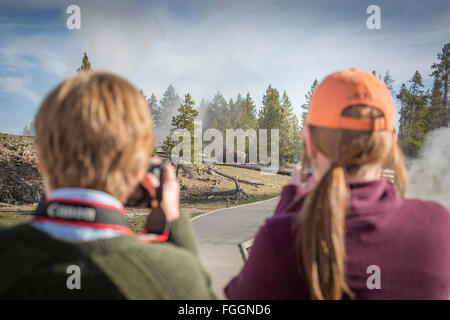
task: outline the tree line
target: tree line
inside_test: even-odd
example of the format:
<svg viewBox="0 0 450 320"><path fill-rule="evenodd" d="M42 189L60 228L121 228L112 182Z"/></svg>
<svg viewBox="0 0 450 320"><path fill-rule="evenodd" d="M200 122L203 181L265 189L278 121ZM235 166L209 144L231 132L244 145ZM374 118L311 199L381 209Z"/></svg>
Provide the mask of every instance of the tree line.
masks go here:
<svg viewBox="0 0 450 320"><path fill-rule="evenodd" d="M303 150L301 140L301 131L304 125L310 102L313 92L319 83L315 78L305 97L305 102L301 107L301 116L300 121L294 113L292 104L285 90L281 95L277 89L269 85L264 94L259 112L249 92L244 96L238 94L236 98L228 100L218 91L210 102L203 99L197 109L191 96L187 94L184 101L180 101L173 86L169 86L159 104L154 94L147 100L153 114L156 130L167 135L176 128L181 129L186 128L193 134L193 122L199 115L203 123L203 130L210 128L219 129L225 138L226 128L246 130L252 128L279 129L280 133L279 150L281 164L293 163L301 157ZM425 136L431 131L444 126L448 126L450 118L450 109L448 95L450 56L450 43L446 43L437 55L437 61L431 65L433 84L431 90L425 90L422 75L416 70L407 84L402 83L397 93L393 88L394 81L389 71L385 72L384 76L373 71L372 73L382 79L390 89L393 96L399 103L398 137L401 148L408 157L416 157L424 142ZM167 138L164 142L165 150L170 150L174 142ZM270 147L270 134L267 141ZM169 115L177 113L170 119Z"/></svg>
<svg viewBox="0 0 450 320"><path fill-rule="evenodd" d="M249 129L279 129L279 151L281 164L286 164L298 161L302 151L301 136L301 127L298 119L293 110L293 106L285 90L281 95L277 89L269 85L264 94L261 107L259 111L249 92L244 95L238 94L235 99L231 98L227 101L221 93L217 92L211 101L203 99L197 107L190 94L186 94L182 102L171 84L164 93L162 98L159 102L154 94L146 98L152 113L156 134L165 138L162 142L162 149L168 154L177 142L172 140L171 133L176 129L187 129L194 136L194 120L202 120L202 131L212 128L219 130L224 138L223 145L225 145L226 129L241 129L245 131ZM270 151L271 136L269 132L267 139L267 143ZM246 145L246 153L248 153L248 139Z"/></svg>
<svg viewBox="0 0 450 320"><path fill-rule="evenodd" d="M142 92L152 113L156 136L164 151L168 153L177 142L171 140L171 133L176 129L187 129L194 136L194 120L203 120L202 131L212 128L220 130L223 136L226 137L226 129L279 129L279 147L280 161L282 165L298 161L302 154L301 131L305 123L305 119L313 93L319 82L315 78L305 96L305 103L300 106L301 114L300 120L294 113L292 104L285 90L281 93L271 85L268 86L263 97L259 111L250 94L239 95L228 100L218 91L211 100L202 99L198 107L188 92L182 100L172 85L167 88L159 101L154 93L148 97ZM398 129L399 144L406 155L410 157L416 157L424 142L425 136L431 131L444 126L448 126L450 119L450 109L448 95L450 59L450 43L446 43L437 55L437 61L431 65L433 84L431 90L425 90L422 75L416 70L409 81L401 84L400 89L396 93L393 87L394 81L389 71L382 76L374 71L372 73L382 79L390 89L393 96L400 103ZM78 72L91 69L91 64L85 52ZM23 135L34 135L34 127L32 122L29 127L25 127ZM270 133L267 138L270 153ZM248 152L248 141L246 141L246 152Z"/></svg>
<svg viewBox="0 0 450 320"><path fill-rule="evenodd" d="M400 145L406 155L412 157L417 156L419 151L423 144L426 135L433 130L449 125L450 115L450 108L448 96L450 61L450 43L446 43L437 55L437 61L430 66L432 71L430 75L433 79L433 85L431 90L425 90L422 75L416 70L407 84L403 83L396 97L400 104L400 114L398 135Z"/></svg>

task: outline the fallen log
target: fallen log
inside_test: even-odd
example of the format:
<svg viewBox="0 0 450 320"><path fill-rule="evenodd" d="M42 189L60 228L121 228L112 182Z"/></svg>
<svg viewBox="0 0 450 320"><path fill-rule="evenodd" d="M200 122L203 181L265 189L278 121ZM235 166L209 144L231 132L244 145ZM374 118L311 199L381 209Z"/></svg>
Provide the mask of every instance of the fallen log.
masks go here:
<svg viewBox="0 0 450 320"><path fill-rule="evenodd" d="M218 163L218 165L225 166L229 166L233 167L249 169L251 170L262 171L264 167L265 168L270 168L259 165L243 164L233 163ZM279 174L284 175L291 175L291 170L281 169L280 169L275 173Z"/></svg>
<svg viewBox="0 0 450 320"><path fill-rule="evenodd" d="M252 185L259 185L263 186L264 184L265 183L259 182L254 182L247 180L241 179L237 179L237 178L226 174L216 169L209 165L208 166L209 170L210 170L220 175L229 179L234 180L236 179L239 182Z"/></svg>
<svg viewBox="0 0 450 320"><path fill-rule="evenodd" d="M236 203L240 198L247 199L249 198L248 194L242 189L240 188L237 177L232 177L221 172L216 170L210 166L208 166L210 170L219 174L229 179L233 180L235 184L235 189L233 190L217 191L206 192L200 195L203 196L209 196L207 197L216 196L223 196L234 195L234 199Z"/></svg>

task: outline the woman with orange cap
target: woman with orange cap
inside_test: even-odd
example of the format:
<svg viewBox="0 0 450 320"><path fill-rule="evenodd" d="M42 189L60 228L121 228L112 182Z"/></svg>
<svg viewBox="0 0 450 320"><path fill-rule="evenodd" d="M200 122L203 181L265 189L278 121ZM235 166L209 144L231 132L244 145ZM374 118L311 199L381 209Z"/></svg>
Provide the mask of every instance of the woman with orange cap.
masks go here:
<svg viewBox="0 0 450 320"><path fill-rule="evenodd" d="M394 130L395 107L388 87L373 74L351 69L332 74L323 80L313 94L304 132L305 152L304 166L308 165L312 174L305 188L299 185L307 180L304 174L307 168L295 167L290 184L284 187L275 213L258 232L246 263L239 275L224 289L228 299L448 299L450 295L450 216L445 208L434 202L404 198L406 183L406 171ZM380 174L387 165L395 171L394 184Z"/></svg>

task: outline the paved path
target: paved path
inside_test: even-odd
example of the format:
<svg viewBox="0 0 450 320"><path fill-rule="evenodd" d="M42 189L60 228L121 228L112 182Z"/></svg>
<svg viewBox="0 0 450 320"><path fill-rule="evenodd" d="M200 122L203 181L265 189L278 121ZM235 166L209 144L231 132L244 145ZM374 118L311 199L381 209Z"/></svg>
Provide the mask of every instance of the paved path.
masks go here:
<svg viewBox="0 0 450 320"><path fill-rule="evenodd" d="M242 269L243 262L239 247L239 244L251 238L253 238L267 217L271 216L278 202L279 197L275 198L251 204L239 206L232 208L221 209L216 211L199 216L193 220L193 226L197 235L199 248L200 258L205 268L211 276L212 280L212 287L218 298L224 299L223 287Z"/></svg>

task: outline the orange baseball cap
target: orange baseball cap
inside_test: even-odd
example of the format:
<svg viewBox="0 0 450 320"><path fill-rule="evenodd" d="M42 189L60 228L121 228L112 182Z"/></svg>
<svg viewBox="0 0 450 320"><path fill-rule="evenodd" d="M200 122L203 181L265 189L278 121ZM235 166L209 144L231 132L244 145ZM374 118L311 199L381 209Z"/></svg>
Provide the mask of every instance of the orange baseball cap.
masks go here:
<svg viewBox="0 0 450 320"><path fill-rule="evenodd" d="M371 73L361 71L354 69L350 69L334 73L326 77L316 88L311 99L309 110L306 120L307 124L315 126L336 129L345 129L366 131L383 130L394 131L395 109L393 100L389 89L386 84L377 77ZM342 116L343 110L352 105L365 105L379 109L384 113L384 117L373 119L362 119L346 117Z"/></svg>

